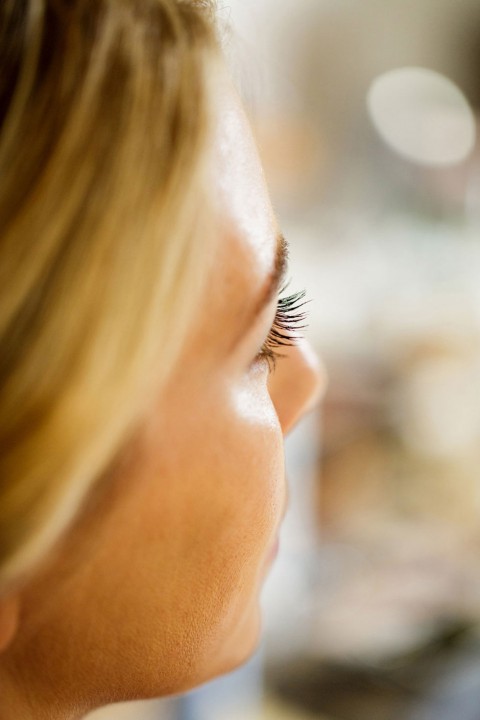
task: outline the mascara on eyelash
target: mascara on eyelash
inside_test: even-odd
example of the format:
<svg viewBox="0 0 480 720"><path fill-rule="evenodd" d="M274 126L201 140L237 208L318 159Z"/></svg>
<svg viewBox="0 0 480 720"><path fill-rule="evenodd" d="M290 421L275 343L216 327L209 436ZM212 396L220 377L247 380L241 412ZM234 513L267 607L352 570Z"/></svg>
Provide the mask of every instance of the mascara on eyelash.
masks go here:
<svg viewBox="0 0 480 720"><path fill-rule="evenodd" d="M308 314L304 311L300 311L309 301L304 299L307 291L303 290L287 297L279 299L276 316L271 330L271 334L275 339L275 344L292 345L300 338L290 333L306 329L307 325L305 323Z"/></svg>
<svg viewBox="0 0 480 720"><path fill-rule="evenodd" d="M268 364L271 373L275 369L277 360L285 356L274 349L283 346L294 346L301 336L292 334L300 330L304 330L307 326L305 323L308 314L304 311L299 311L311 300L305 300L306 291L304 290L278 300L276 316L271 329L262 349L261 355L265 358Z"/></svg>

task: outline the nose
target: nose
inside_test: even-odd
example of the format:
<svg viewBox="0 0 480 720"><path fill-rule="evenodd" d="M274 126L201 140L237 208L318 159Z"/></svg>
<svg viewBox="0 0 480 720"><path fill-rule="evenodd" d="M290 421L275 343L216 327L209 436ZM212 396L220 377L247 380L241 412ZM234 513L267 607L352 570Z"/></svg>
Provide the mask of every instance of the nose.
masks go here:
<svg viewBox="0 0 480 720"><path fill-rule="evenodd" d="M274 373L269 378L269 391L281 425L283 433L287 434L301 417L319 402L325 391L327 383L327 377L325 369L319 358L307 340L301 338L294 346L282 348L281 353L284 357L279 360Z"/></svg>

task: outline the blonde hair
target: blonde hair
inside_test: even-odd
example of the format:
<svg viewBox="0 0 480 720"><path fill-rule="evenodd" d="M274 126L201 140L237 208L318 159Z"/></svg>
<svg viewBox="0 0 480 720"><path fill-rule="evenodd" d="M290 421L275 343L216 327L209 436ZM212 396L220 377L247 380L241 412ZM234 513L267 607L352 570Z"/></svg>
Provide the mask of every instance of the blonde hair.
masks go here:
<svg viewBox="0 0 480 720"><path fill-rule="evenodd" d="M208 230L206 175L213 69L217 53L211 3L175 0L5 0L0 15L0 317L0 590L36 565L71 523L92 486L120 449L156 391L172 370L206 274L214 233Z"/></svg>

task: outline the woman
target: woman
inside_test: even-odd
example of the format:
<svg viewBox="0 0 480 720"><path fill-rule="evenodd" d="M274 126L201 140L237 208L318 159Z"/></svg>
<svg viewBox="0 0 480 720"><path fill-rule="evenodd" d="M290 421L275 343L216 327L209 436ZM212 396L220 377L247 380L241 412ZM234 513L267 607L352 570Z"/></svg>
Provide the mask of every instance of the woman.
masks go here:
<svg viewBox="0 0 480 720"><path fill-rule="evenodd" d="M286 247L276 225L246 120L221 64L208 3L176 0L6 0L1 9L0 152L0 718L71 719L110 702L178 693L238 666L253 652L259 637L259 590L275 552L278 531L286 505L282 436L317 399L321 383L317 361L304 341L294 344L292 329L301 321L300 297L278 299L286 265Z"/></svg>

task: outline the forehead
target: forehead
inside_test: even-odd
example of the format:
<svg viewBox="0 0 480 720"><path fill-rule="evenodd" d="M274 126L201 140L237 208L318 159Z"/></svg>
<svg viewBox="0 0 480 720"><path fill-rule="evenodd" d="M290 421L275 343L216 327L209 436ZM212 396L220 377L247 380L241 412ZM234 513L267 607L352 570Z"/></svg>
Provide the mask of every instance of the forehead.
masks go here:
<svg viewBox="0 0 480 720"><path fill-rule="evenodd" d="M243 270L250 276L250 283L261 282L271 270L275 258L277 228L262 168L250 126L238 96L229 81L225 79L220 83L217 99L217 115L214 156L215 168L214 182L217 210L225 236L224 245L229 245L229 251L242 256L245 265L236 269Z"/></svg>
<svg viewBox="0 0 480 720"><path fill-rule="evenodd" d="M205 369L204 364L215 365L223 348L226 353L238 336L240 328L247 328L252 311L275 265L278 231L258 154L249 124L238 97L227 78L222 77L216 91L215 124L210 156L211 162L210 184L215 224L219 233L202 302L198 310L186 352L185 367L190 363L189 357L196 357L195 365L200 375Z"/></svg>

